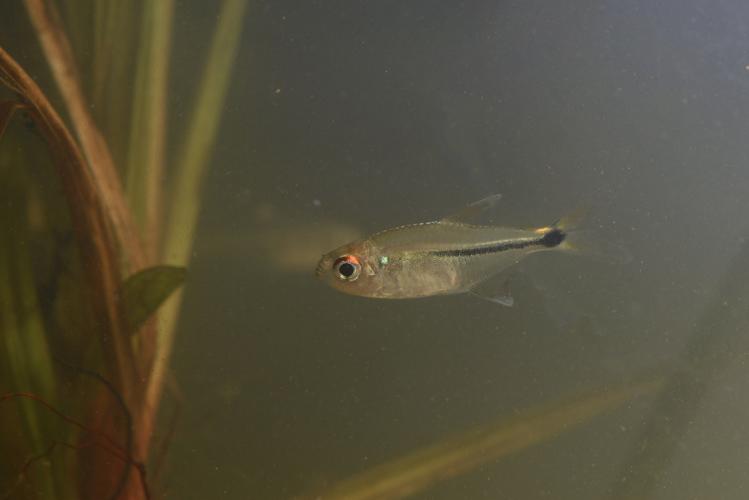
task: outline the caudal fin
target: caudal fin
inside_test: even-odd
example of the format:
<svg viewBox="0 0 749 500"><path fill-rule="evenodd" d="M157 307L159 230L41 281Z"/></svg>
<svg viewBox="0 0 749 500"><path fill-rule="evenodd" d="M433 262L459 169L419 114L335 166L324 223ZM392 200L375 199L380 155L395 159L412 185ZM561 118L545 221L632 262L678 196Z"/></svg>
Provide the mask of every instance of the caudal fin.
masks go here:
<svg viewBox="0 0 749 500"><path fill-rule="evenodd" d="M555 222L552 226L565 232L571 232L577 230L579 230L588 213L588 207L581 206L566 215Z"/></svg>
<svg viewBox="0 0 749 500"><path fill-rule="evenodd" d="M550 242L555 239L560 240L556 246L562 250L592 258L604 262L622 264L628 262L632 259L631 254L621 245L617 242L609 239L603 230L598 230L582 227L589 210L585 207L580 207L555 222L544 235L544 239L548 238Z"/></svg>
<svg viewBox="0 0 749 500"><path fill-rule="evenodd" d="M550 230L545 234L544 239L549 239L551 243L554 240L559 240L557 245L560 249L577 253L586 253L584 247L579 246L581 242L578 233L588 232L582 229L583 222L587 215L588 211L586 207L578 207L578 208L559 219L551 225Z"/></svg>

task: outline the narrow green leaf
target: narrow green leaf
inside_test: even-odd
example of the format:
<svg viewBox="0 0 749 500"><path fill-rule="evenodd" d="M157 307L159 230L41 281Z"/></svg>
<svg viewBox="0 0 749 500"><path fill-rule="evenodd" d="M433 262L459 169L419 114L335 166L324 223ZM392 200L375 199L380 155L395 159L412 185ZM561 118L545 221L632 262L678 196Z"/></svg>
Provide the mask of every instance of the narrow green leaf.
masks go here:
<svg viewBox="0 0 749 500"><path fill-rule="evenodd" d="M328 500L368 500L405 498L425 491L439 483L472 471L491 461L506 457L557 437L607 412L612 411L639 396L653 395L663 386L663 378L658 376L624 383L617 386L606 386L517 412L508 417L503 417L495 422L473 428L403 456L373 467L340 482L327 491L310 497Z"/></svg>
<svg viewBox="0 0 749 500"><path fill-rule="evenodd" d="M121 297L124 315L130 330L132 334L146 321L173 292L183 284L186 274L186 269L182 267L162 265L145 269L129 277L122 286Z"/></svg>

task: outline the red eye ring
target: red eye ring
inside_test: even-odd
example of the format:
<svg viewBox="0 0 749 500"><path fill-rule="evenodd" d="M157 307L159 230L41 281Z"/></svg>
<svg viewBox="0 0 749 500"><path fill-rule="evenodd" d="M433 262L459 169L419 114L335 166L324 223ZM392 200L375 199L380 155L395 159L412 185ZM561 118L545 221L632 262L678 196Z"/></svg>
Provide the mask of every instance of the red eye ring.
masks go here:
<svg viewBox="0 0 749 500"><path fill-rule="evenodd" d="M361 270L361 264L359 259L353 255L345 255L335 260L333 264L333 268L336 272L339 279L346 281L353 281L357 279Z"/></svg>

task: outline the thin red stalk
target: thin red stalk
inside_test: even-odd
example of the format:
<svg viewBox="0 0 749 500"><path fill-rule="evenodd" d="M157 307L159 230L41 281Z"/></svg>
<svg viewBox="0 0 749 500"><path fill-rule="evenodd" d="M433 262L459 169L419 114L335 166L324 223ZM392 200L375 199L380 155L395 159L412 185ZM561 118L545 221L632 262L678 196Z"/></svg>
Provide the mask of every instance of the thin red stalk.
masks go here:
<svg viewBox="0 0 749 500"><path fill-rule="evenodd" d="M77 444L53 441L51 445L45 452L30 459L25 463L20 472L21 477L25 476L32 463L51 454L57 444L77 451L90 447L100 447L111 455L125 463L135 467L138 471L145 498L150 499L150 493L146 480L146 473L144 464L133 459L122 446L104 432L91 429L79 421L65 414L39 396L32 393L22 392L14 392L0 395L0 403L14 399L24 399L31 400L41 405L62 420L101 441L95 440ZM19 482L13 489L18 486Z"/></svg>
<svg viewBox="0 0 749 500"><path fill-rule="evenodd" d="M32 457L24 463L19 473L16 481L6 492L2 497L2 500L10 499L13 493L23 484L24 480L28 480L28 471L32 464L37 461L50 455L56 446L58 442L54 442L42 453Z"/></svg>
<svg viewBox="0 0 749 500"><path fill-rule="evenodd" d="M0 396L0 403L12 399L16 399L20 398L32 400L40 404L65 422L85 432L102 438L106 443L104 447L114 455L121 459L135 463L135 462L127 458L127 453L114 439L102 432L90 429L84 424L66 415L40 397L32 393L20 392L7 393Z"/></svg>

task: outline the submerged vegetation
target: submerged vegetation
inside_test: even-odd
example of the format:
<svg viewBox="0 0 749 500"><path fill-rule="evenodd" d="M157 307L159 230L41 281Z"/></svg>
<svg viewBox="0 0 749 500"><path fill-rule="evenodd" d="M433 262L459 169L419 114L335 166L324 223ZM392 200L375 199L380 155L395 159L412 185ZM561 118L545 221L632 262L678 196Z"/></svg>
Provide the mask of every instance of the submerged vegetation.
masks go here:
<svg viewBox="0 0 749 500"><path fill-rule="evenodd" d="M170 376L170 355L177 335L181 287L185 282L200 205L200 194L221 120L248 1L226 0L217 3L217 21L195 62L196 88L185 119L178 122L169 108L170 62L175 55L173 26L181 11L175 0L139 0L133 3L84 0L26 0L16 13L29 19L29 42L44 65L37 67L0 46L0 376L0 499L145 499L161 496L163 466L179 403L179 389ZM443 440L317 489L312 498L374 499L406 497L559 436L639 397L654 397L655 403L610 495L615 499L649 498L658 483L704 394L735 354L746 350L741 340L747 325L749 246L745 245L695 328L692 341L681 362L652 377L608 385L500 417L484 426L455 433ZM274 245L274 258L288 258L284 265L295 267L297 255L286 255Z"/></svg>
<svg viewBox="0 0 749 500"><path fill-rule="evenodd" d="M487 462L505 457L554 438L606 412L611 411L639 396L651 395L662 386L662 381L658 376L648 380L635 381L619 386L610 386L569 397L560 401L521 411L509 417L504 416L497 421L452 437L423 449L373 468L343 481L318 497L326 499L371 500L386 498L390 499L403 498L431 487L440 482L474 470Z"/></svg>
<svg viewBox="0 0 749 500"><path fill-rule="evenodd" d="M0 46L0 173L3 207L0 211L0 388L0 426L17 431L0 435L0 498L150 498L157 483L165 443L157 441L155 430L167 376L179 305L177 290L184 280L200 203L200 192L218 128L246 6L246 0L226 0L220 3L217 25L204 57L190 118L181 137L173 133L167 105L173 17L179 15L174 2L150 0L129 4L75 0L27 0L18 14L29 18L54 84L42 89L13 56Z"/></svg>

